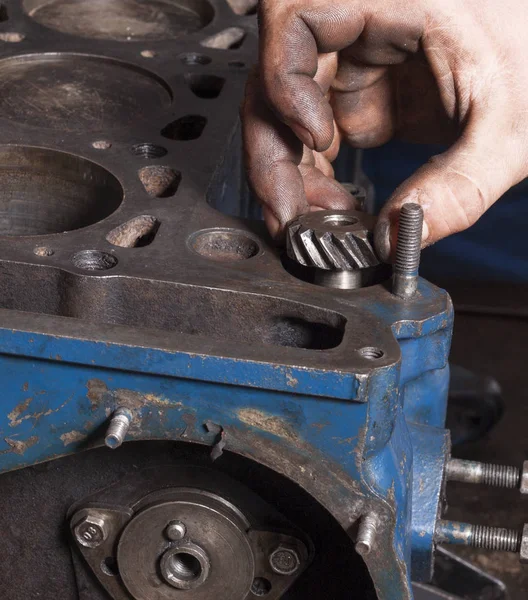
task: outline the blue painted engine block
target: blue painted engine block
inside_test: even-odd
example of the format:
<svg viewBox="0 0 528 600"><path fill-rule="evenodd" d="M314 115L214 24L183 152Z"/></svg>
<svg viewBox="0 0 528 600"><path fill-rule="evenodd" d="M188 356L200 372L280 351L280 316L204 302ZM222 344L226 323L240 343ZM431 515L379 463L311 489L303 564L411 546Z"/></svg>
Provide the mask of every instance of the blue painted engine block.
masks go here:
<svg viewBox="0 0 528 600"><path fill-rule="evenodd" d="M211 339L206 353L195 348L204 341L189 335L175 349L173 336L163 337L146 330L139 345L124 328L107 326L103 337L92 325L77 324L75 335L68 334L68 320L2 311L11 323L0 332L0 363L4 386L1 423L0 470L4 472L102 445L107 421L117 407L127 407L134 416L128 440L178 440L216 446L220 430L226 450L246 456L297 482L333 514L343 528L351 532L364 515L375 514L380 523L376 547L366 560L380 600L412 598L411 580L424 581L431 577L434 528L441 506L444 466L449 453L449 433L444 429L449 373L447 363L453 316L449 295L422 280L417 297L411 303L398 300L382 285L349 292L332 292L332 300L346 317L343 339L337 348L325 350L274 347L273 360L262 357L262 348L233 346L220 339ZM213 422L221 428L208 432L205 424Z"/></svg>

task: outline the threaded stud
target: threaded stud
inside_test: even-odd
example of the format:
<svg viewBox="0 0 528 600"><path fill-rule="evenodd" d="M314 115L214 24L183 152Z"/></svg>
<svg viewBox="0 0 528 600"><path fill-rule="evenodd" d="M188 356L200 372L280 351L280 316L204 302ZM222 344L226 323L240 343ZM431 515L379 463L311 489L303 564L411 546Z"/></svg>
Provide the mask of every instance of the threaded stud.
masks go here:
<svg viewBox="0 0 528 600"><path fill-rule="evenodd" d="M447 463L446 476L449 481L455 481L478 484L482 484L495 487L514 489L520 487L522 473L521 470L513 466L490 464L457 459L452 459Z"/></svg>
<svg viewBox="0 0 528 600"><path fill-rule="evenodd" d="M126 408L120 407L114 412L107 431L105 439L105 445L111 449L115 449L122 445L125 439L132 420L132 413Z"/></svg>
<svg viewBox="0 0 528 600"><path fill-rule="evenodd" d="M417 287L417 281L420 259L424 215L422 207L418 204L414 203L406 203L400 208L398 235L396 249L396 256L393 268L393 293L403 299L411 298L415 294Z"/></svg>
<svg viewBox="0 0 528 600"><path fill-rule="evenodd" d="M520 553L523 536L522 532L503 528L478 525L440 520L437 524L435 535L435 542L440 543L468 546L490 550L518 553Z"/></svg>
<svg viewBox="0 0 528 600"><path fill-rule="evenodd" d="M474 525L473 528L473 534L471 540L471 546L484 549L518 553L520 550L522 536L520 532L503 528Z"/></svg>

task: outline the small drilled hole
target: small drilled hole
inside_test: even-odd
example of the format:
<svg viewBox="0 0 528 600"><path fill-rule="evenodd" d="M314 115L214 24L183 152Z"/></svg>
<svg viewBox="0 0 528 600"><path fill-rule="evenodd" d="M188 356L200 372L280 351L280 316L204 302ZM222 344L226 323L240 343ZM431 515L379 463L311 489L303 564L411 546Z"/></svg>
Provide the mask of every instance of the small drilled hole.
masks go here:
<svg viewBox="0 0 528 600"><path fill-rule="evenodd" d="M102 561L100 566L102 571L108 576L118 576L118 568L116 558L109 556Z"/></svg>
<svg viewBox="0 0 528 600"><path fill-rule="evenodd" d="M117 258L111 254L105 252L94 250L85 250L76 253L72 258L72 263L79 269L90 271L95 271L108 270L114 268L118 262Z"/></svg>
<svg viewBox="0 0 528 600"><path fill-rule="evenodd" d="M147 58L154 58L158 55L157 54L155 51L151 50L144 50L140 53L142 57Z"/></svg>
<svg viewBox="0 0 528 600"><path fill-rule="evenodd" d="M324 218L324 223L331 226L339 227L346 226L350 226L358 223L358 219L354 217L350 217L345 215L329 215Z"/></svg>
<svg viewBox="0 0 528 600"><path fill-rule="evenodd" d="M219 262L227 262L245 260L249 259L257 255L260 250L259 244L251 237L242 231L226 229L215 229L213 230L206 230L192 235L189 241L190 247L197 253L206 258Z"/></svg>
<svg viewBox="0 0 528 600"><path fill-rule="evenodd" d="M6 4L0 4L0 22L4 22L8 21L8 11L6 6L4 5Z"/></svg>
<svg viewBox="0 0 528 600"><path fill-rule="evenodd" d="M17 43L22 41L25 39L25 35L17 32L4 32L0 33L0 41L2 41L10 43Z"/></svg>
<svg viewBox="0 0 528 600"><path fill-rule="evenodd" d="M271 592L272 586L269 580L265 578L261 577L254 578L251 588L251 592L254 596L261 597L265 596Z"/></svg>
<svg viewBox="0 0 528 600"><path fill-rule="evenodd" d="M132 149L132 153L136 156L141 157L147 159L153 159L160 158L164 156L168 153L167 149L161 146L150 143L144 143L140 144L136 144Z"/></svg>
<svg viewBox="0 0 528 600"><path fill-rule="evenodd" d="M179 56L182 63L189 66L198 65L206 65L212 62L212 58L204 54L196 53L186 53Z"/></svg>
<svg viewBox="0 0 528 600"><path fill-rule="evenodd" d="M144 187L145 191L153 198L166 198L174 196L178 188L181 181L181 173L167 166L147 166L138 171L139 178Z"/></svg>
<svg viewBox="0 0 528 600"><path fill-rule="evenodd" d="M364 358L370 360L377 360L383 358L384 354L384 351L378 348L374 347L365 347L359 350L359 354Z"/></svg>
<svg viewBox="0 0 528 600"><path fill-rule="evenodd" d="M102 150L107 150L111 148L112 147L112 143L110 141L106 140L97 140L92 143L92 147L95 149Z"/></svg>
<svg viewBox="0 0 528 600"><path fill-rule="evenodd" d="M197 115L187 115L176 120L169 124L161 131L161 135L166 138L177 141L188 141L198 139L202 134L208 120L205 117Z"/></svg>
<svg viewBox="0 0 528 600"><path fill-rule="evenodd" d="M236 68L244 68L246 67L246 63L242 61L229 61L228 64L229 67Z"/></svg>
<svg viewBox="0 0 528 600"><path fill-rule="evenodd" d="M185 80L191 90L197 97L205 99L213 99L219 96L225 83L225 79L214 75L207 75L196 73L185 75Z"/></svg>

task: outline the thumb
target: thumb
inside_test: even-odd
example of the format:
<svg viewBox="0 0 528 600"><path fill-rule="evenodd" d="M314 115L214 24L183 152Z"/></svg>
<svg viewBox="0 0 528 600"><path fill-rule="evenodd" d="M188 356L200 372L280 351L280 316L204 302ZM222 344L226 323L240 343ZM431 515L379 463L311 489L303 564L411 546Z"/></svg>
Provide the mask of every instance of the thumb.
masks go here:
<svg viewBox="0 0 528 600"><path fill-rule="evenodd" d="M398 217L402 203L413 202L420 204L424 211L424 224L422 238L422 247L430 245L449 235L466 229L478 220L486 210L512 186L523 179L521 149L516 150L511 140L504 141L505 135L496 133L497 127L487 128L482 124L473 135L467 130L453 147L446 152L431 159L397 189L381 211L375 231L376 248L381 258L387 262L394 253L397 234Z"/></svg>

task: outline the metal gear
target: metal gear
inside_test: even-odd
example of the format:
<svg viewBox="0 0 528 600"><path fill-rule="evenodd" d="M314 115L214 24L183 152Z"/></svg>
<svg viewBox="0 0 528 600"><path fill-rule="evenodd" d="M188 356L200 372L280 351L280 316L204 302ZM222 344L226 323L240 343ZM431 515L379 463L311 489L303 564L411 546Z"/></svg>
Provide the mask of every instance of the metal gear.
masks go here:
<svg viewBox="0 0 528 600"><path fill-rule="evenodd" d="M372 243L372 232L375 219L369 215L358 211L346 211L318 211L304 214L294 220L289 224L287 232L287 252L289 257L305 267L314 267L320 269L349 271L378 266L380 262L376 255Z"/></svg>

